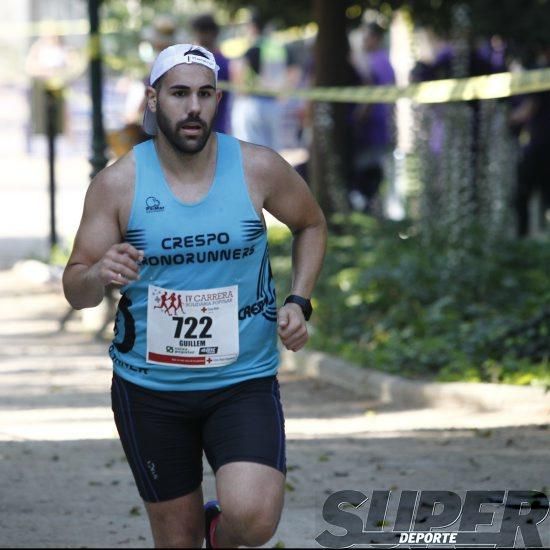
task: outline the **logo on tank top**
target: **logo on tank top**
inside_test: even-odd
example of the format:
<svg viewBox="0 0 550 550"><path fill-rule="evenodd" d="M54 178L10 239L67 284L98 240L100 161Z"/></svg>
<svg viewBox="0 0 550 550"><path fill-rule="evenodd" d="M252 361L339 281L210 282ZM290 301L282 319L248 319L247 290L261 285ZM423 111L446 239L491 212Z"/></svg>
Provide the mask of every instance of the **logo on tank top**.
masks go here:
<svg viewBox="0 0 550 550"><path fill-rule="evenodd" d="M146 200L146 213L160 212L164 211L164 206L162 206L160 202L157 198L153 196L149 196Z"/></svg>
<svg viewBox="0 0 550 550"><path fill-rule="evenodd" d="M239 310L239 320L243 320L250 317L254 317L261 314L267 321L275 322L277 318L276 296L272 273L269 258L268 248L266 244L259 271L256 289L256 302L246 305Z"/></svg>
<svg viewBox="0 0 550 550"><path fill-rule="evenodd" d="M263 256L260 264L256 289L256 302L246 305L239 310L239 319L243 320L250 317L254 317L260 314L269 321L275 322L277 318L276 297L269 257L268 247L266 242ZM245 220L240 223L244 231L244 237L246 241L254 241L259 238L266 232L262 222L258 220Z"/></svg>

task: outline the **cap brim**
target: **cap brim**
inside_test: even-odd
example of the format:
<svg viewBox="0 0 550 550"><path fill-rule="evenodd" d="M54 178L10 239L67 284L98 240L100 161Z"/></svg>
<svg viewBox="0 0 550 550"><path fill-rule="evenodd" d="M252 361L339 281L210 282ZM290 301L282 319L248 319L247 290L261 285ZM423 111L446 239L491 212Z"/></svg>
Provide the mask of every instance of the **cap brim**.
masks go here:
<svg viewBox="0 0 550 550"><path fill-rule="evenodd" d="M150 111L148 105L145 108L143 119L143 123L142 125L145 132L150 135L157 135L157 127L156 114Z"/></svg>

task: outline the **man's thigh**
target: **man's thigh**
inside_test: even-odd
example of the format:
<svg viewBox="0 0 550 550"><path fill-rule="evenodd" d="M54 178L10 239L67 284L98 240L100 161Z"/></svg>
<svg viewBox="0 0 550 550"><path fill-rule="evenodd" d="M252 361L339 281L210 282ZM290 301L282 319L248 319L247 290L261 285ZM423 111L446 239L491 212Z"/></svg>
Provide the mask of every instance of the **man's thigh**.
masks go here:
<svg viewBox="0 0 550 550"><path fill-rule="evenodd" d="M145 502L157 502L170 501L187 495L200 488L202 480L202 451L200 422L188 418L181 412L180 398L169 393L155 392L132 384L114 375L112 389L112 406L118 431L140 495Z"/></svg>
<svg viewBox="0 0 550 550"><path fill-rule="evenodd" d="M218 394L209 408L209 412L202 429L202 440L206 456L215 474L224 465L236 462L254 463L270 467L284 476L286 472L286 462L284 416L280 398L279 385L276 377L271 376L246 381L227 388Z"/></svg>

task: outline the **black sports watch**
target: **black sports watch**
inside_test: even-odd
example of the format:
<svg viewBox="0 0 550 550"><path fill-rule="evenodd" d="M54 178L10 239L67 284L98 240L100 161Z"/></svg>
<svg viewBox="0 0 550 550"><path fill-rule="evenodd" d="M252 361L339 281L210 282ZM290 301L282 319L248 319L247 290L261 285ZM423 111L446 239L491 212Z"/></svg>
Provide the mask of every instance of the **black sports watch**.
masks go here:
<svg viewBox="0 0 550 550"><path fill-rule="evenodd" d="M312 305L310 300L297 295L289 295L284 302L284 306L288 303L294 303L300 306L302 310L305 320L309 321L310 318L313 311Z"/></svg>

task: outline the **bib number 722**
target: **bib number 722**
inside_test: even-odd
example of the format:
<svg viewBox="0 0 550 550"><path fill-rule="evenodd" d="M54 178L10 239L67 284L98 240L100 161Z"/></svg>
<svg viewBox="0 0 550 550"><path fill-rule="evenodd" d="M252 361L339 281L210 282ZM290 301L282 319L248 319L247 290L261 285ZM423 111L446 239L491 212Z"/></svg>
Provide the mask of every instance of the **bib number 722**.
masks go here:
<svg viewBox="0 0 550 550"><path fill-rule="evenodd" d="M210 330L213 321L211 317L207 316L201 317L200 319L190 316L188 317L172 317L173 320L177 322L176 329L175 328L174 338L180 338L184 324L189 326L183 338L185 339L210 338L213 336L208 332ZM203 328L197 336L196 331L200 325Z"/></svg>

